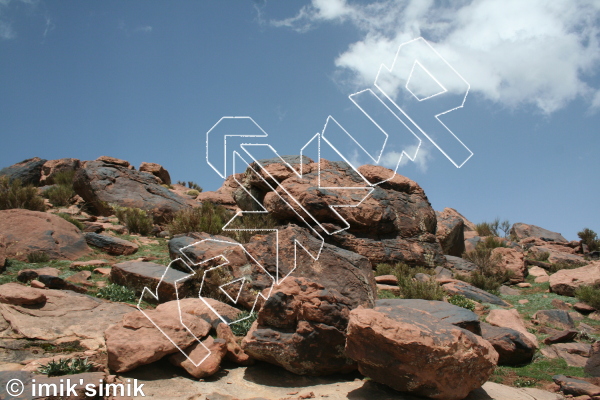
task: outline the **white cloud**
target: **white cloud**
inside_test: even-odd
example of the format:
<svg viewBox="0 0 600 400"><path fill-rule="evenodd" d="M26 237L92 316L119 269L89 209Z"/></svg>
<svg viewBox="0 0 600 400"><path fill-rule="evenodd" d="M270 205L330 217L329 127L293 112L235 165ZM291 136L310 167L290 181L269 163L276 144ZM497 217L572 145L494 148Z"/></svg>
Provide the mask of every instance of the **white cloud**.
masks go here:
<svg viewBox="0 0 600 400"><path fill-rule="evenodd" d="M14 39L16 36L16 34L12 27L10 23L0 20L0 39L7 40Z"/></svg>
<svg viewBox="0 0 600 400"><path fill-rule="evenodd" d="M503 106L513 108L523 105L532 105L545 113L552 113L578 97L588 100L590 105L600 107L597 91L589 82L589 77L598 70L600 62L600 0L504 0L500 1L478 0L462 0L437 4L432 0L385 0L365 5L339 0L312 0L312 4L301 9L296 16L271 23L276 26L285 26L304 32L320 22L351 23L364 34L362 39L350 45L335 61L340 76L349 77L355 89L371 86L381 63L390 67L399 44L420 36L425 37L434 47L471 85L471 91Z"/></svg>
<svg viewBox="0 0 600 400"><path fill-rule="evenodd" d="M430 152L426 146L421 145L420 147L414 146L408 146L406 150L410 154L417 154L414 158L414 162L419 170L423 173L427 172L428 164L432 159ZM399 169L407 164L410 160L406 155L400 152L390 151L384 154L381 159L379 165L392 169L395 169L397 164ZM401 163L398 163L399 158ZM395 172L401 172L400 170Z"/></svg>
<svg viewBox="0 0 600 400"><path fill-rule="evenodd" d="M151 26L140 26L134 29L135 32L144 33L151 33L153 29L153 27Z"/></svg>

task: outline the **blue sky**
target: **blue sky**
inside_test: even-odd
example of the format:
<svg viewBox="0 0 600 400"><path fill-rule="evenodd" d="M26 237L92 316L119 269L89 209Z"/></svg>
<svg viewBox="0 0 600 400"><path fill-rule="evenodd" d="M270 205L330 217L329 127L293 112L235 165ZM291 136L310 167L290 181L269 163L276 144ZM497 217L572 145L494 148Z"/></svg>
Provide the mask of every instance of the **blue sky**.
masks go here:
<svg viewBox="0 0 600 400"><path fill-rule="evenodd" d="M575 240L577 231L586 226L600 232L599 196L600 94L600 2L594 1L489 0L452 2L417 0L367 2L330 0L284 2L220 1L105 1L101 2L22 0L0 0L0 163L3 167L34 156L50 159L73 157L85 160L105 155L126 159L136 166L144 161L160 163L170 171L173 180L194 180L207 190L215 190L223 181L205 162L205 133L223 116L250 116L270 135L266 141L283 154L295 154L316 133L321 131L329 114L350 131L360 125L348 95L370 87L381 64L391 65L399 45L422 35L471 86L463 108L447 115L443 121L474 154L459 170L424 137L415 162L404 162L398 172L420 183L436 211L451 206L474 222L499 218L539 225ZM353 160L365 164L368 158L355 154ZM370 135L359 140L369 143Z"/></svg>

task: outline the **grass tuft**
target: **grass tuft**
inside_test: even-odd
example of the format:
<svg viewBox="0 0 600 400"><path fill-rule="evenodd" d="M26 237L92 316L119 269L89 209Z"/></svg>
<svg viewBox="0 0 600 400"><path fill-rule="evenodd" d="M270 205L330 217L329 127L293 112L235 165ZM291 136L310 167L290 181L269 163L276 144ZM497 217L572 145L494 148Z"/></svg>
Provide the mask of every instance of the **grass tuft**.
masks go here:
<svg viewBox="0 0 600 400"><path fill-rule="evenodd" d="M106 286L101 288L100 288L96 294L97 297L106 299L115 302L119 302L134 303L138 301L135 291L132 290L126 287L111 283Z"/></svg>
<svg viewBox="0 0 600 400"><path fill-rule="evenodd" d="M258 314L256 312L242 311L238 314L237 319L247 318L234 324L230 325L232 332L237 336L246 336L252 325L257 318Z"/></svg>
<svg viewBox="0 0 600 400"><path fill-rule="evenodd" d="M87 359L73 358L64 358L57 361L53 360L47 364L39 367L37 371L50 377L77 374L91 371L93 367L93 364L89 363Z"/></svg>
<svg viewBox="0 0 600 400"><path fill-rule="evenodd" d="M153 218L148 212L137 208L122 207L115 205L111 205L114 211L115 215L118 219L120 223L126 226L130 233L137 233L144 236L148 235L153 230Z"/></svg>
<svg viewBox="0 0 600 400"><path fill-rule="evenodd" d="M36 264L49 262L50 258L47 254L41 251L35 251L37 252L32 252L27 255L27 259L29 263L34 263Z"/></svg>
<svg viewBox="0 0 600 400"><path fill-rule="evenodd" d="M34 211L45 211L46 207L43 198L37 194L37 189L30 185L23 186L20 180L16 179L11 182L7 176L0 176L0 210L15 209L26 209Z"/></svg>

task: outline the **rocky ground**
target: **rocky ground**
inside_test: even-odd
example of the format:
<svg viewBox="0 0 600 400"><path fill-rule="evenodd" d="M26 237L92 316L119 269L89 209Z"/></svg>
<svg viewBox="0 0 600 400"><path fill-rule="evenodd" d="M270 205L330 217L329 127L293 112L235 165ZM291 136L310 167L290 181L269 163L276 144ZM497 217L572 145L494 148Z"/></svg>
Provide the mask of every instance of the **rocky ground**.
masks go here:
<svg viewBox="0 0 600 400"><path fill-rule="evenodd" d="M339 163L321 161L321 186L357 188L349 192L317 188L318 164L308 159L290 158L293 168L304 168L302 178L280 162L266 161L263 169L229 177L219 191L199 193L184 185L171 183L168 172L158 164L145 163L137 169L125 161L103 156L96 161L30 159L2 170L0 176L36 186L40 195L60 185L54 181L61 172L72 171L72 193L60 207L49 200L37 211L11 207L0 212L0 398L35 398L28 389L19 397L9 397L6 384L13 379L51 383L67 378L88 383L125 383L138 379L147 397L166 399L417 399L521 399L600 398L600 312L576 298L577 288L600 280L600 263L582 242L565 240L560 234L520 222L503 235L487 234L452 208L435 213L422 189L416 183L398 175L378 185L360 207L331 209L326 206L358 203L364 195L363 186L386 180L390 170L366 165L356 173ZM181 213L211 203L235 211L257 209L253 196L272 216L268 231L242 237L200 231L171 234L169 222ZM135 226L116 217L118 206L145 210L154 220L145 235L132 233ZM504 281L497 291L477 288L475 278L492 259L496 276ZM70 375L49 376L47 365L61 364ZM74 369L72 360L85 360L85 372ZM307 225L299 205L316 219ZM291 196L299 201L290 207ZM138 396L105 398L143 398Z"/></svg>

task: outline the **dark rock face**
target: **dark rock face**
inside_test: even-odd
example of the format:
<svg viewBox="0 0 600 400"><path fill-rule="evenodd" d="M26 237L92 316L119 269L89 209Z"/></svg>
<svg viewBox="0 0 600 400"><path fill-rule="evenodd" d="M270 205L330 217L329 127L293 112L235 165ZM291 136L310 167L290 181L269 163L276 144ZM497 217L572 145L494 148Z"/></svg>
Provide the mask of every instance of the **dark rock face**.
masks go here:
<svg viewBox="0 0 600 400"><path fill-rule="evenodd" d="M169 172L162 166L158 164L154 163L142 162L139 168L139 172L146 172L150 173L159 179L161 184L171 185L171 178Z"/></svg>
<svg viewBox="0 0 600 400"><path fill-rule="evenodd" d="M21 209L0 210L0 230L5 238L5 257L26 261L28 254L35 252L43 252L51 259L65 259L74 260L88 254L91 250L87 245L81 232L72 224L62 218L52 214Z"/></svg>
<svg viewBox="0 0 600 400"><path fill-rule="evenodd" d="M541 310L536 312L533 318L538 323L553 327L556 327L560 329L572 329L576 327L573 320L567 311L561 310Z"/></svg>
<svg viewBox="0 0 600 400"><path fill-rule="evenodd" d="M302 178L295 174L300 171L300 159L294 165L296 172L276 160L259 160L264 169L257 172L250 167L244 174L242 184L276 219L305 225L304 219L311 225L320 224L329 234L348 227L344 232L326 237L335 245L367 257L372 264L403 262L413 265L429 265L444 263L443 252L435 236L436 228L435 213L423 191L416 183L397 174L390 180L374 187L372 193L365 199L371 183L377 183L392 176L392 171L382 167L363 166L358 169L363 178L345 163L322 160L319 164L305 158L302 162ZM232 194L239 207L244 210L256 210L261 209L241 187ZM360 207L337 207L334 212L333 206L357 206L360 202Z"/></svg>
<svg viewBox="0 0 600 400"><path fill-rule="evenodd" d="M280 366L291 372L302 375L323 375L338 372L348 372L356 368L356 364L345 355L344 350L348 320L351 307L349 299L341 296L338 292L302 278L289 277L275 289L275 293L267 300L258 315L258 319L242 342L243 350L254 358Z"/></svg>
<svg viewBox="0 0 600 400"><path fill-rule="evenodd" d="M169 216L179 210L189 206L186 199L175 194L160 184L155 176L146 172L138 172L120 162L113 162L106 159L102 161L90 161L86 163L84 168L78 170L74 179L74 188L77 194L85 200L97 212L106 216L110 211L106 205L112 203L120 206L139 208L150 212L154 217L156 222L165 222Z"/></svg>
<svg viewBox="0 0 600 400"><path fill-rule="evenodd" d="M514 223L511 229L511 234L514 234L519 240L524 239L530 237L538 238L547 241L551 241L567 243L569 242L559 233L553 232L540 227L534 225L530 225L522 223Z"/></svg>
<svg viewBox="0 0 600 400"><path fill-rule="evenodd" d="M437 222L437 227L436 236L445 254L451 255L459 258L465 250L464 237L464 220L457 215L455 210L446 208L441 212L436 212Z"/></svg>
<svg viewBox="0 0 600 400"><path fill-rule="evenodd" d="M449 255L446 255L446 259L449 267L454 271L461 273L468 273L476 270L477 266L473 263L462 258Z"/></svg>
<svg viewBox="0 0 600 400"><path fill-rule="evenodd" d="M551 378L556 384L560 385L560 389L563 393L567 395L578 396L595 396L600 395L600 387L583 380L567 377L564 375L556 375Z"/></svg>
<svg viewBox="0 0 600 400"><path fill-rule="evenodd" d="M80 168L81 164L80 160L72 158L62 158L64 159L50 160L45 162L42 167L41 173L40 184L41 186L54 184L54 177L59 173L64 172L75 171Z"/></svg>
<svg viewBox="0 0 600 400"><path fill-rule="evenodd" d="M488 380L497 363L498 355L490 343L479 336L466 330L440 320L428 312L396 305L391 313L388 307L377 307L373 309L358 308L351 311L347 333L346 354L357 362L359 371L374 380L400 391L436 399L456 400L465 398L471 391L479 387Z"/></svg>
<svg viewBox="0 0 600 400"><path fill-rule="evenodd" d="M88 244L101 249L112 255L130 255L138 251L138 245L129 241L111 236L89 232L85 234L85 239Z"/></svg>
<svg viewBox="0 0 600 400"><path fill-rule="evenodd" d="M481 303L488 303L506 307L511 306L503 300L496 296L483 290L469 284L465 282L459 281L455 281L453 282L447 283L442 286L449 294L454 295L458 294Z"/></svg>
<svg viewBox="0 0 600 400"><path fill-rule="evenodd" d="M481 323L482 337L490 342L499 355L498 365L521 365L531 362L537 348L534 344L529 341L526 336L515 330L508 328L498 327L485 323Z"/></svg>
<svg viewBox="0 0 600 400"><path fill-rule="evenodd" d="M25 160L0 170L0 176L3 175L8 176L10 181L17 179L19 179L23 185L29 185L39 186L43 166L47 160L36 157Z"/></svg>
<svg viewBox="0 0 600 400"><path fill-rule="evenodd" d="M401 312L406 308L410 308L426 312L443 322L449 324L462 328L481 336L481 331L480 322L476 314L464 308L440 301L432 301L417 299L381 299L376 302L376 310L384 312L392 318L396 313Z"/></svg>

